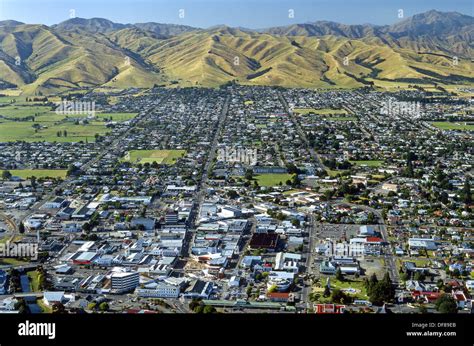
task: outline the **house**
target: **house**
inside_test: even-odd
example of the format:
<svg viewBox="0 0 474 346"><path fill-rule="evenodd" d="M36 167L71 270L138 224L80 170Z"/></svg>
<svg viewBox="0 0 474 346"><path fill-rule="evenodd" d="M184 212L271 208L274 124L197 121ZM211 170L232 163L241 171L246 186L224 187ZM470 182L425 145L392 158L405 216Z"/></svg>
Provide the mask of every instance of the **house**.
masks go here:
<svg viewBox="0 0 474 346"><path fill-rule="evenodd" d="M470 291L474 291L474 280L466 280L465 284L466 288Z"/></svg>
<svg viewBox="0 0 474 346"><path fill-rule="evenodd" d="M46 305L50 306L54 304L55 303L63 303L65 300L65 293L64 291L58 292L53 292L46 291L43 295L43 301Z"/></svg>
<svg viewBox="0 0 474 346"><path fill-rule="evenodd" d="M422 249L427 250L436 250L437 246L435 240L430 238L408 238L408 243L410 250L418 250Z"/></svg>
<svg viewBox="0 0 474 346"><path fill-rule="evenodd" d="M472 307L472 302L470 298L461 290L456 290L451 293L456 302L459 309L471 309Z"/></svg>
<svg viewBox="0 0 474 346"><path fill-rule="evenodd" d="M432 303L437 300L440 296L441 295L439 292L427 291L420 291L416 290L412 292L412 298L416 301L422 301L426 303Z"/></svg>

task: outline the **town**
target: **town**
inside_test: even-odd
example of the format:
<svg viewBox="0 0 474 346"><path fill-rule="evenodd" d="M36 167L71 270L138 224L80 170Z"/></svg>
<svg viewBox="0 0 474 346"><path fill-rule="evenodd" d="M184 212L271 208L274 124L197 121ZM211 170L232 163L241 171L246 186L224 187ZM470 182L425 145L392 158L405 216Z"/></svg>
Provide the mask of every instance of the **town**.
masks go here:
<svg viewBox="0 0 474 346"><path fill-rule="evenodd" d="M218 88L161 88L75 93L68 96L67 101L93 105L95 112L66 112L56 108L62 97L0 98L0 246L0 313L210 313L219 312L318 313L471 313L474 290L474 227L472 195L474 152L474 122L472 90L428 90L415 86L407 90L377 91L371 88L322 90L248 86L229 83ZM19 250L34 247L35 255Z"/></svg>

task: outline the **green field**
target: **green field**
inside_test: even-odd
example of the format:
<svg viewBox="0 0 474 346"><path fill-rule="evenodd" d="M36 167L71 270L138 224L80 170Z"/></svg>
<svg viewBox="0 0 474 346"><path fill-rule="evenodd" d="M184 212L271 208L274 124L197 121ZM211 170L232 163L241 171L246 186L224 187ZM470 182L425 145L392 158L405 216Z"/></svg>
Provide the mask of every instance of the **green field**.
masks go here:
<svg viewBox="0 0 474 346"><path fill-rule="evenodd" d="M259 185L262 186L275 186L280 184L285 185L287 180L291 180L292 176L291 174L287 174L283 173L284 174L265 174L255 175L255 180L257 180Z"/></svg>
<svg viewBox="0 0 474 346"><path fill-rule="evenodd" d="M308 108L297 108L292 111L295 113L306 115L307 114L317 114L321 115L338 114L347 114L347 111L343 109L336 109L326 108L322 109Z"/></svg>
<svg viewBox="0 0 474 346"><path fill-rule="evenodd" d="M103 120L111 118L115 121L126 121L137 115L134 113L105 113L96 115L99 121L92 120L87 124L76 124L72 121L83 116L57 114L48 107L42 106L8 106L6 107L0 107L0 114L3 118L0 117L0 142L21 141L33 142L37 141L60 142L72 142L87 141L91 142L95 141L95 135L105 135L110 131L105 125ZM15 121L12 119L18 119L27 117L34 116L34 121L29 120ZM62 135L58 137L57 132L63 133L67 130L67 136Z"/></svg>
<svg viewBox="0 0 474 346"><path fill-rule="evenodd" d="M35 271L31 271L27 272L30 282L30 287L32 292L36 292L40 291L39 286L39 273L36 269Z"/></svg>
<svg viewBox="0 0 474 346"><path fill-rule="evenodd" d="M474 131L474 125L452 122L432 122L431 124L436 127L443 130L451 130L470 131Z"/></svg>
<svg viewBox="0 0 474 346"><path fill-rule="evenodd" d="M365 286L363 280L352 280L348 278L344 281L340 281L335 279L334 277L330 277L330 283L331 289L353 289L357 291L352 294L348 293L356 299L366 299L368 298ZM327 277L323 275L320 279L320 283L325 286Z"/></svg>
<svg viewBox="0 0 474 346"><path fill-rule="evenodd" d="M63 180L66 176L67 170L53 170L41 169L31 170L26 169L22 170L9 170L12 175L15 176L25 179L35 176L37 178L63 178Z"/></svg>
<svg viewBox="0 0 474 346"><path fill-rule="evenodd" d="M328 117L327 120L332 121L355 121L358 119L355 117Z"/></svg>
<svg viewBox="0 0 474 346"><path fill-rule="evenodd" d="M177 159L182 157L186 154L186 150L133 150L128 152L126 156L122 160L127 161L134 163L151 163L156 162L159 164L168 164L170 165L176 163Z"/></svg>
<svg viewBox="0 0 474 346"><path fill-rule="evenodd" d="M378 167L384 163L384 161L378 160L359 160L355 161L351 161L349 162L358 166Z"/></svg>
<svg viewBox="0 0 474 346"><path fill-rule="evenodd" d="M98 120L102 120L106 119L107 120L112 119L112 121L117 122L122 122L130 120L134 118L137 114L138 113L97 113L95 114L98 119Z"/></svg>
<svg viewBox="0 0 474 346"><path fill-rule="evenodd" d="M35 116L35 115L47 113L51 111L51 107L41 106L26 106L14 105L10 105L5 107L0 107L0 115L5 117L14 118L20 118L30 116Z"/></svg>
<svg viewBox="0 0 474 346"><path fill-rule="evenodd" d="M27 262L20 260L21 259L10 257L12 258L1 258L0 261L0 265L5 265L18 266L27 264Z"/></svg>

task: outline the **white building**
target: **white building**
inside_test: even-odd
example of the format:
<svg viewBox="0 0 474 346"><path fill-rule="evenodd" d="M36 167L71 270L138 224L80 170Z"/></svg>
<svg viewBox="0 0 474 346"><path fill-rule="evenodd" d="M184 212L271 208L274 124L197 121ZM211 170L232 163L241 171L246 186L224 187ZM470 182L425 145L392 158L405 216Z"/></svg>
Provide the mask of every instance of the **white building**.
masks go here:
<svg viewBox="0 0 474 346"><path fill-rule="evenodd" d="M150 298L179 298L180 288L181 287L164 283L157 283L154 287L146 288L138 288L134 291L139 297Z"/></svg>
<svg viewBox="0 0 474 346"><path fill-rule="evenodd" d="M138 287L139 283L139 272L115 272L111 274L111 288L112 292L117 293L121 293L131 291Z"/></svg>
<svg viewBox="0 0 474 346"><path fill-rule="evenodd" d="M435 240L430 238L408 238L408 243L410 250L426 249L427 250L436 250L437 248Z"/></svg>

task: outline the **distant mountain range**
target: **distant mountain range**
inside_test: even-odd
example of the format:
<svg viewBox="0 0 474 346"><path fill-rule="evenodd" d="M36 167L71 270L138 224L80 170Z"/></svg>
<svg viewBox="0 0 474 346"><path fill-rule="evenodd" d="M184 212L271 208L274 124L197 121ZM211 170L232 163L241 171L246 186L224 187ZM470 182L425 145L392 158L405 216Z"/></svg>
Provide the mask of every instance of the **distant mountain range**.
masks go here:
<svg viewBox="0 0 474 346"><path fill-rule="evenodd" d="M154 85L217 86L230 81L254 85L276 85L292 87L356 87L374 84L394 83L469 84L474 82L474 17L453 12L445 13L432 10L387 26L363 25L347 25L325 21L255 30L222 26L204 29L180 25L152 23L121 24L100 18L85 19L74 18L53 26L26 24L12 20L0 21L0 88L19 87L27 94L48 93L87 87L149 87Z"/></svg>

